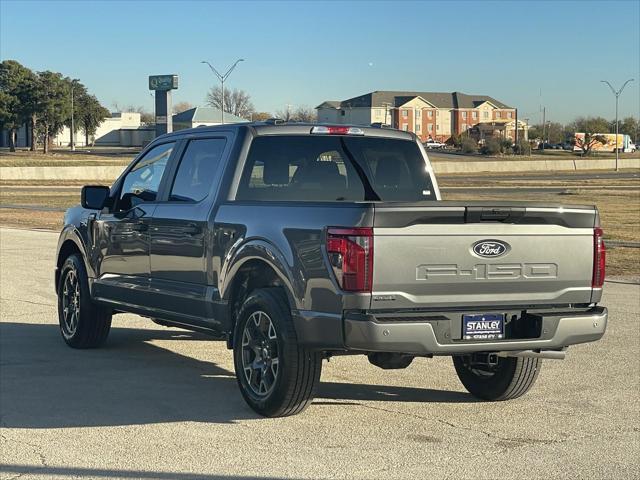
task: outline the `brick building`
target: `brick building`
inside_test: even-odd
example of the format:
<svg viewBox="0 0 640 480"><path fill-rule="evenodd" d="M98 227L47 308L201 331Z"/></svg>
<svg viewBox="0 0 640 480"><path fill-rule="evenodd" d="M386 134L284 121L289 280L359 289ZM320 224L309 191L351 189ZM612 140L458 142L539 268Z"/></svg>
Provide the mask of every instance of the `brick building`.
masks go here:
<svg viewBox="0 0 640 480"><path fill-rule="evenodd" d="M318 114L318 123L329 123L368 125L377 123L389 125L394 128L413 132L423 141L430 139L446 142L454 134L468 134L478 139L494 136L515 136L516 109L488 96L470 95L458 92L447 93L442 92L375 91L343 101L326 101L316 107ZM521 135L526 138L526 125L522 122L518 122Z"/></svg>

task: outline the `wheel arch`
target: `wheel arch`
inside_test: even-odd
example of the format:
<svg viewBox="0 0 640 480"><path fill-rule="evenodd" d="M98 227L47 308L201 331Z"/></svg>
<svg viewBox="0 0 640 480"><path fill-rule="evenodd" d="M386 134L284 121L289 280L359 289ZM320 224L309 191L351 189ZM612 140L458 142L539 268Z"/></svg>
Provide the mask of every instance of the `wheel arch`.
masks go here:
<svg viewBox="0 0 640 480"><path fill-rule="evenodd" d="M59 239L57 252L55 274L55 288L57 294L58 285L62 267L69 256L75 254L79 254L83 261L86 269L89 276L93 276L93 269L87 264L86 251L85 247L77 231L73 228L66 228L61 234Z"/></svg>
<svg viewBox="0 0 640 480"><path fill-rule="evenodd" d="M290 308L294 309L299 308L303 300L300 295L296 295L292 279L291 270L284 259L283 255L273 248L266 242L260 241L244 245L236 253L235 260L229 267L225 276L221 290L221 298L227 302L229 324L227 328L228 347L233 348L233 332L237 315L245 299L255 290L259 288L277 287L282 289L286 295Z"/></svg>

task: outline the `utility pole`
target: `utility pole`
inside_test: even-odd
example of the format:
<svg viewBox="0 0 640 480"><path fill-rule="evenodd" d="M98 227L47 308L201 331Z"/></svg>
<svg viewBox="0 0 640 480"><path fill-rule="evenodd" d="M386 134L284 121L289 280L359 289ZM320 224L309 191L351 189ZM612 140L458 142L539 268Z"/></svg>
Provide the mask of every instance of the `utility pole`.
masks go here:
<svg viewBox="0 0 640 480"><path fill-rule="evenodd" d="M207 64L214 74L217 76L221 83L221 91L222 95L221 104L222 105L221 112L221 123L224 124L224 112L225 108L224 89L224 83L225 81L240 61L241 63L245 59L238 59L224 74L220 74L208 61L201 61L201 63Z"/></svg>
<svg viewBox="0 0 640 480"><path fill-rule="evenodd" d="M542 132L542 152L544 152L545 135L546 117L546 107L543 107L543 113Z"/></svg>
<svg viewBox="0 0 640 480"><path fill-rule="evenodd" d="M629 83L635 80L632 78L627 80L626 80L620 89L616 91L612 85L606 80L601 80L601 82L607 84L615 96L615 136L616 140L615 147L615 155L616 153L615 162L615 170L618 171L619 167L619 157L618 134L619 130L618 113L618 103L619 97L622 92L628 83Z"/></svg>
<svg viewBox="0 0 640 480"><path fill-rule="evenodd" d="M74 107L74 88L79 80L74 78L71 82L71 86L70 90L71 96L71 117L70 140L70 147L71 151L75 151L75 130Z"/></svg>
<svg viewBox="0 0 640 480"><path fill-rule="evenodd" d="M71 151L75 151L75 134L74 113L74 88L72 84L71 89Z"/></svg>
<svg viewBox="0 0 640 480"><path fill-rule="evenodd" d="M519 149L518 138L519 134L518 129L519 128L518 123L518 111L516 107L515 112L515 129L514 142L516 150L517 152Z"/></svg>

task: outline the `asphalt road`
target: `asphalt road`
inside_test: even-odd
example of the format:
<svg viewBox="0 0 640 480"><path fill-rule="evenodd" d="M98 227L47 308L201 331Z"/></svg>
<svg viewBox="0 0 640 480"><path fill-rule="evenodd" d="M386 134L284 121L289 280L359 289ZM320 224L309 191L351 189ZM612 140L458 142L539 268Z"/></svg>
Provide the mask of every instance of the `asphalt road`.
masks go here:
<svg viewBox="0 0 640 480"><path fill-rule="evenodd" d="M578 478L632 479L640 477L640 331L638 324L640 285L607 283L603 303L610 308L610 328L601 342L571 348L566 361L546 361L537 383L529 394L513 402L478 403L461 388L448 358L418 359L407 370L383 371L372 366L362 357L340 357L325 365L317 398L303 414L285 419L261 419L245 406L236 386L230 354L222 344L183 330L162 328L135 315L118 315L106 348L79 352L65 347L58 331L52 280L56 234L1 228L0 412L2 425L0 449L2 478L41 479L59 478L226 479L265 478L453 478L457 479Z"/></svg>

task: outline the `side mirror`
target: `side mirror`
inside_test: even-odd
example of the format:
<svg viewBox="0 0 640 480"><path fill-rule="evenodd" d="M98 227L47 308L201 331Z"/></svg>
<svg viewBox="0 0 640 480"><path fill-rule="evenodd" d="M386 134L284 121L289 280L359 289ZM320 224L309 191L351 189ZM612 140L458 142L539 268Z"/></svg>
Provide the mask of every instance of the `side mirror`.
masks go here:
<svg viewBox="0 0 640 480"><path fill-rule="evenodd" d="M105 206L110 193L110 188L105 186L83 186L81 193L81 203L82 207L87 209L102 210Z"/></svg>

